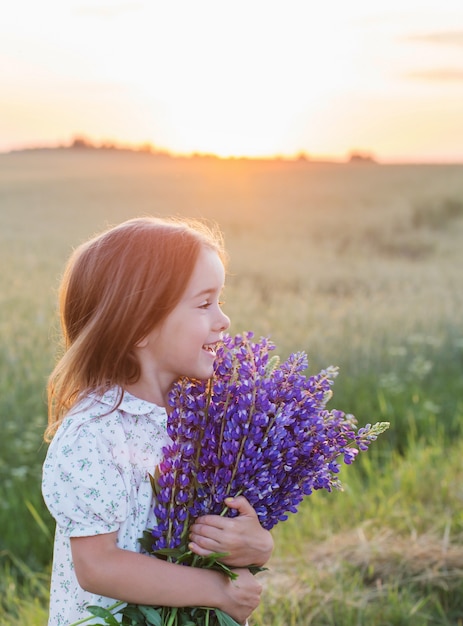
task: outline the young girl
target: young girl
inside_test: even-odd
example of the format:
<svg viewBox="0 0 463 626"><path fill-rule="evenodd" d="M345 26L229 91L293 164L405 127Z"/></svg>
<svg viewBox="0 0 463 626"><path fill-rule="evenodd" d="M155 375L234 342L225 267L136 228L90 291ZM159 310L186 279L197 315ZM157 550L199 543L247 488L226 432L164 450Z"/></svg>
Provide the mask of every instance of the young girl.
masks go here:
<svg viewBox="0 0 463 626"><path fill-rule="evenodd" d="M238 577L234 582L218 572L173 564L142 553L138 540L146 529L155 525L150 477L162 457L162 447L170 442L166 431L168 395L173 383L182 376L205 379L212 375L216 346L230 322L221 309L220 296L224 282L224 254L221 236L199 223L141 217L123 223L80 246L69 259L60 290L60 312L66 350L49 380L49 422L45 439L51 440L43 472L43 493L46 504L57 522L52 575L49 626L66 626L88 615L87 604L109 607L116 599L138 604L172 606L204 606L220 608L242 624L259 603L261 587L245 566L265 564L274 546L270 534L261 527L253 507L241 496L226 504L240 513L235 519L209 515L199 518L191 528L190 549L203 556L215 551L229 553L224 562L235 568Z"/></svg>

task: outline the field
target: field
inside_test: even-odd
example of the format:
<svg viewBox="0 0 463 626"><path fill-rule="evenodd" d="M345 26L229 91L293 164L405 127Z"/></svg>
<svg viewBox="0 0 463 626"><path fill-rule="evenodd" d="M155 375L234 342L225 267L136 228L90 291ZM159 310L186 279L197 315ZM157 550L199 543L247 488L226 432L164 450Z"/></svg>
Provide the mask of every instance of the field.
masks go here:
<svg viewBox="0 0 463 626"><path fill-rule="evenodd" d="M40 471L46 448L41 439L46 420L45 384L60 345L55 296L61 270L73 246L107 226L136 215L185 215L217 221L224 232L230 257L224 308L232 320L232 333L248 330L272 337L282 358L296 350L306 350L312 373L331 364L340 366L331 406L356 414L360 424L390 420L391 428L364 456L342 472L343 492L314 494L304 502L299 513L275 529L276 550L268 572L260 574L265 584L262 605L253 617L252 626L410 626L463 624L463 286L463 166L343 164L274 161L268 162L198 158L183 160L131 152L71 149L0 154L0 418L0 624L45 626L53 525L40 497Z"/></svg>

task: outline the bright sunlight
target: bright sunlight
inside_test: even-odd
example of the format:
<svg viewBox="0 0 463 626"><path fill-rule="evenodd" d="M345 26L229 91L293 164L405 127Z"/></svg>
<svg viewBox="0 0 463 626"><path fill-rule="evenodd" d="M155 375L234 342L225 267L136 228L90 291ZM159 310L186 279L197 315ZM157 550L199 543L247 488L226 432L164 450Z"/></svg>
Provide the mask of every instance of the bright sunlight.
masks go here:
<svg viewBox="0 0 463 626"><path fill-rule="evenodd" d="M74 135L134 144L151 143L157 148L176 153L213 153L223 156L253 156L294 155L302 151L312 155L343 156L355 148L371 151L387 159L463 159L461 145L453 130L459 125L463 94L463 38L455 26L463 20L462 0L430 1L406 0L371 3L361 0L322 3L311 0L237 0L232 4L210 0L162 2L99 0L93 4L84 0L45 0L38 4L30 0L19 0L4 11L0 25L0 60L3 70L0 100L0 150L28 145L66 143Z"/></svg>

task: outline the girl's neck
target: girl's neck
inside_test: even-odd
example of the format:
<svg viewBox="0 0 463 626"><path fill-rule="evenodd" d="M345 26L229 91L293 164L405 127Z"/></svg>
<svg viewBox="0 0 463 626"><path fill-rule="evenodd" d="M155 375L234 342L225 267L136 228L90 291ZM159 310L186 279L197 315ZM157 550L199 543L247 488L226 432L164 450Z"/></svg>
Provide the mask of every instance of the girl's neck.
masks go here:
<svg viewBox="0 0 463 626"><path fill-rule="evenodd" d="M140 399L156 405L160 407L164 407L168 406L167 398L167 394L163 394L160 390L140 380L132 384L125 385L125 390L132 395Z"/></svg>

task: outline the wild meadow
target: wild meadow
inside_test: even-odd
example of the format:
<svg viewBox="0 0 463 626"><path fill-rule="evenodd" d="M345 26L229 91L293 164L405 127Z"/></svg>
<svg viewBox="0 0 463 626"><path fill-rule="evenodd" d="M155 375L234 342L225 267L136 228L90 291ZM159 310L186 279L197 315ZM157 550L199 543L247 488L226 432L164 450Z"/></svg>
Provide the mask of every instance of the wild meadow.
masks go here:
<svg viewBox="0 0 463 626"><path fill-rule="evenodd" d="M252 620L252 626L455 626L463 623L463 165L391 165L229 160L206 158L178 159L123 151L71 149L0 154L0 286L0 623L4 626L45 626L53 525L40 496L41 467L46 449L41 437L46 423L45 382L59 352L59 325L56 312L56 291L63 266L72 248L97 231L129 217L148 214L200 217L218 222L223 231L230 256L224 309L231 316L233 334L245 330L272 337L282 358L299 349L308 352L311 373L332 364L340 367L330 406L355 414L360 424L389 420L391 428L352 465L341 470L342 492L316 493L305 500L298 513L274 529L276 549L267 572L260 574L265 587L262 603Z"/></svg>

